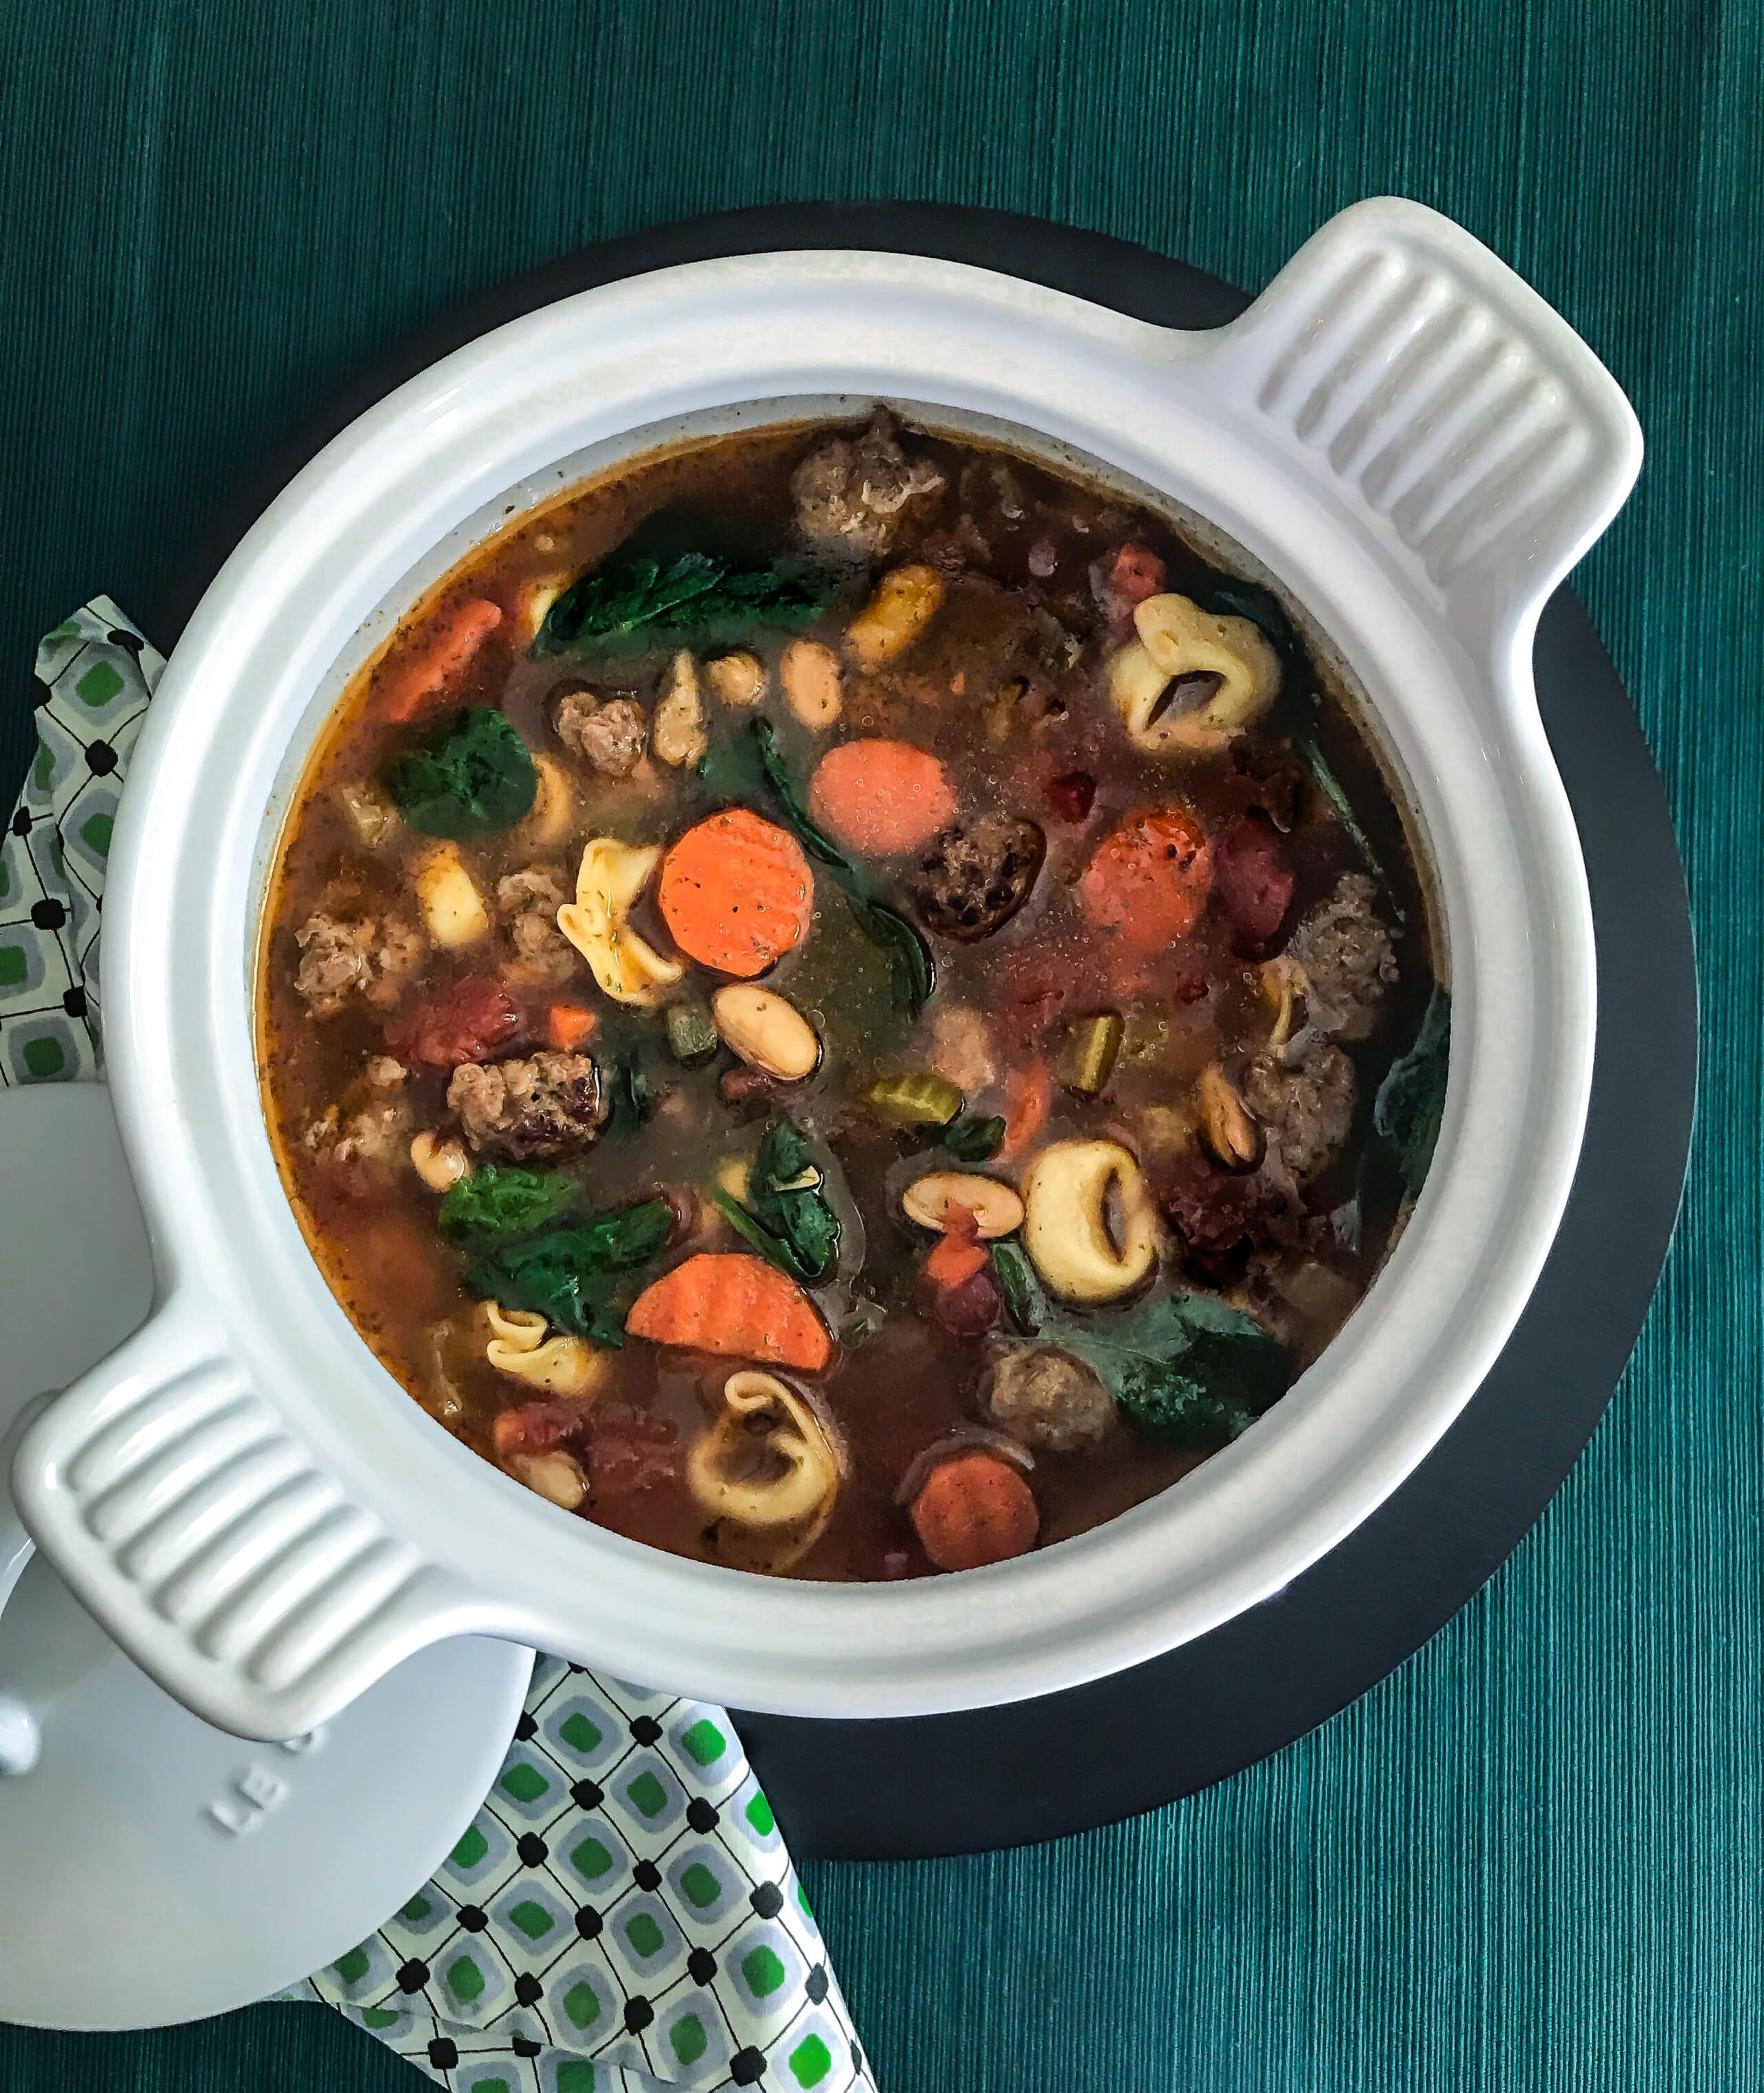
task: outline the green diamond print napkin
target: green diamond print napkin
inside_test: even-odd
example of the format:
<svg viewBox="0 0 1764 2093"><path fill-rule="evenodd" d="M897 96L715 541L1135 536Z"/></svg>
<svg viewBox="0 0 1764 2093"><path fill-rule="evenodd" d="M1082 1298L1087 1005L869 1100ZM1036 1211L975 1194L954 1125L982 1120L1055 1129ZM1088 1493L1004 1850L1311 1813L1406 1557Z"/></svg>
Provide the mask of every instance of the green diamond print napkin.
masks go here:
<svg viewBox="0 0 1764 2093"><path fill-rule="evenodd" d="M516 1736L491 1795L439 1874L369 1939L285 1997L329 2004L458 2093L657 2093L748 2086L808 2093L874 2093L874 2086L781 1835L723 1710L634 1688L542 1656ZM0 852L0 1082L94 1078L101 1073L99 930L106 858L128 756L164 661L112 601L98 596L41 642L37 750Z"/></svg>

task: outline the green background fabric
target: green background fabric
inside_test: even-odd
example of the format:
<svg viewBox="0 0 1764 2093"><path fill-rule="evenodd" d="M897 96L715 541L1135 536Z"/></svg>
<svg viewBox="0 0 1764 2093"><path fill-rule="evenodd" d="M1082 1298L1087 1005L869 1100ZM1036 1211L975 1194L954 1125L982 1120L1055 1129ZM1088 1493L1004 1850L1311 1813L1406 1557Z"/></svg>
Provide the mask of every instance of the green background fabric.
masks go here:
<svg viewBox="0 0 1764 2093"><path fill-rule="evenodd" d="M1544 1523L1485 1592L1404 1670L1314 1737L1205 1796L1129 1826L1038 1850L917 1866L810 1867L808 1887L888 2093L1228 2093L1764 2087L1764 1526L1760 1523L1760 1274L1764 590L1763 15L1752 0L631 0L614 7L541 0L85 2L6 9L0 22L0 349L6 800L23 758L36 634L95 587L141 604L234 478L373 353L436 309L583 240L727 205L881 194L994 204L1094 225L1258 285L1321 219L1363 193L1397 189L1450 212L1510 259L1598 347L1635 399L1652 447L1640 492L1580 578L1639 707L1673 797L1698 916L1708 1073L1692 1188L1664 1291L1607 1422ZM264 2008L192 2030L101 2040L0 2031L5 2093L201 2093L255 2085L404 2086L408 2068L326 2016ZM1146 1736L1099 1739L1099 1749L1157 1750Z"/></svg>

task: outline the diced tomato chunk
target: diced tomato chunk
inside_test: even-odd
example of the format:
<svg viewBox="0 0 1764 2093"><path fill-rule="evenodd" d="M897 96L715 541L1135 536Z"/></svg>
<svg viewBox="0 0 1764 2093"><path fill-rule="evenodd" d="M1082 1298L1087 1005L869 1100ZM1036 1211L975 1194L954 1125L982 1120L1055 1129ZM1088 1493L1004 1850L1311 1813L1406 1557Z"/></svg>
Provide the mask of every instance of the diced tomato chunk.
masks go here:
<svg viewBox="0 0 1764 2093"><path fill-rule="evenodd" d="M619 1401L605 1401L594 1406L589 1418L588 1462L591 1494L596 1501L635 1493L676 1475L680 1463L676 1428L670 1420Z"/></svg>
<svg viewBox="0 0 1764 2093"><path fill-rule="evenodd" d="M520 1034L524 1024L521 1012L504 982L496 975L468 975L427 994L395 1013L385 1027L388 1050L406 1064L448 1072L466 1062L483 1062Z"/></svg>
<svg viewBox="0 0 1764 2093"><path fill-rule="evenodd" d="M1002 1289L987 1260L961 1284L940 1288L932 1300L932 1313L940 1326L959 1337L980 1337L997 1325L1001 1318L1004 1305Z"/></svg>
<svg viewBox="0 0 1764 2093"><path fill-rule="evenodd" d="M1097 782L1090 773L1080 770L1064 774L1050 780L1044 788L1044 796L1049 807L1061 820L1075 823L1083 821L1090 814L1094 799Z"/></svg>
<svg viewBox="0 0 1764 2093"><path fill-rule="evenodd" d="M1164 561L1148 548L1132 540L1120 546L1108 570L1103 591L1104 606L1112 618L1122 621L1129 617L1140 603L1165 591L1166 573Z"/></svg>
<svg viewBox="0 0 1764 2093"><path fill-rule="evenodd" d="M556 1452L579 1441L587 1414L580 1405L557 1402L537 1401L506 1408L498 1414L492 1428L492 1445L498 1458L505 1462L514 1458L530 1458Z"/></svg>
<svg viewBox="0 0 1764 2093"><path fill-rule="evenodd" d="M1294 874L1284 861L1279 836L1267 817L1253 812L1241 817L1216 839L1213 854L1213 884L1223 912L1232 927L1237 946L1246 952L1259 949L1276 935L1290 904L1294 883Z"/></svg>

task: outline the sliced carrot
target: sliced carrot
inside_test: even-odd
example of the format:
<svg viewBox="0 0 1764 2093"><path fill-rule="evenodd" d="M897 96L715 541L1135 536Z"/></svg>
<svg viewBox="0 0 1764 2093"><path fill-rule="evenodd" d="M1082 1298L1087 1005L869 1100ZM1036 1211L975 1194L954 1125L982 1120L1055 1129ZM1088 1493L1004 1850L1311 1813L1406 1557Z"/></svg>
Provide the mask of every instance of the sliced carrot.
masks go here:
<svg viewBox="0 0 1764 2093"><path fill-rule="evenodd" d="M428 628L422 644L400 654L377 679L377 694L384 716L395 722L406 722L466 669L491 632L501 624L504 613L496 602L481 599L470 600L436 619Z"/></svg>
<svg viewBox="0 0 1764 2093"><path fill-rule="evenodd" d="M838 841L865 855L898 855L929 842L954 820L956 800L944 767L931 753L908 743L882 738L848 741L827 752L810 781L810 814Z"/></svg>
<svg viewBox="0 0 1764 2093"><path fill-rule="evenodd" d="M1099 845L1079 882L1079 899L1085 914L1093 925L1138 951L1155 952L1177 942L1192 930L1206 904L1211 884L1211 849L1206 832L1195 817L1182 808L1168 806L1138 811L1123 820Z"/></svg>
<svg viewBox="0 0 1764 2093"><path fill-rule="evenodd" d="M1038 1506L1028 1484L1017 1467L995 1454L977 1451L955 1455L935 1465L912 1503L911 1515L922 1546L936 1567L951 1571L970 1569L1021 1555L1034 1546L1039 1528Z"/></svg>
<svg viewBox="0 0 1764 2093"><path fill-rule="evenodd" d="M657 893L658 905L676 946L688 956L715 970L745 979L760 974L798 944L809 929L813 908L813 882L808 863L800 847L787 832L744 808L722 811L693 826L670 848L663 861Z"/></svg>
<svg viewBox="0 0 1764 2093"><path fill-rule="evenodd" d="M974 1216L966 1209L952 1204L945 1214L943 1232L926 1258L924 1268L926 1276L941 1289L960 1287L988 1264L990 1254L978 1242L977 1224Z"/></svg>
<svg viewBox="0 0 1764 2093"><path fill-rule="evenodd" d="M811 1299L793 1280L761 1258L747 1254L701 1253L694 1255L653 1283L639 1296L626 1321L629 1332L660 1344L742 1358L813 1373L826 1366L831 1353L831 1337Z"/></svg>
<svg viewBox="0 0 1764 2093"><path fill-rule="evenodd" d="M1051 1113L1054 1092L1051 1072L1047 1061L1038 1056L1024 1066L1010 1068L1005 1080L1005 1127L999 1153L1007 1158L1021 1155L1044 1127Z"/></svg>
<svg viewBox="0 0 1764 2093"><path fill-rule="evenodd" d="M593 1036L599 1023L596 1012L584 1005L566 1002L553 1002L546 1011L544 1029L547 1042L553 1049L563 1053L574 1053Z"/></svg>

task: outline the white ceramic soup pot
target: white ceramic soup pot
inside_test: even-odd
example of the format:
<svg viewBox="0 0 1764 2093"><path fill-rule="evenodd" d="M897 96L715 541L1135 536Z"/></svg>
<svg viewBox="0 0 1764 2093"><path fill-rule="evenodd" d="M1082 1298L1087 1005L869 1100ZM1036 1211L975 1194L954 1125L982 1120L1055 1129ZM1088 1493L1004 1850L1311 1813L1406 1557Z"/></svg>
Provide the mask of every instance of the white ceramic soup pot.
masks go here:
<svg viewBox="0 0 1764 2093"><path fill-rule="evenodd" d="M111 1080L155 1245L158 1306L136 1338L47 1409L16 1457L15 1495L35 1540L115 1638L172 1693L222 1727L268 1738L310 1730L420 1645L468 1632L514 1638L659 1688L801 1715L898 1716L995 1703L1069 1686L1169 1649L1269 1597L1364 1520L1421 1461L1471 1398L1519 1316L1559 1220L1582 1136L1595 1032L1593 921L1576 833L1534 703L1531 643L1541 603L1621 505L1640 464L1640 431L1617 384L1561 318L1469 235L1412 203L1380 199L1350 209L1312 238L1241 320L1216 333L1176 333L999 275L911 256L829 251L762 255L674 267L564 300L485 336L395 392L335 440L269 509L221 572L176 650L139 744L115 835L106 916L103 1013ZM1454 993L1447 1108L1434 1164L1410 1224L1363 1302L1320 1360L1240 1439L1164 1493L1079 1538L966 1575L863 1587L766 1579L653 1551L552 1508L453 1440L395 1384L329 1293L285 1198L266 1130L254 1048L254 971L267 874L293 791L345 683L424 589L489 531L580 478L688 432L857 412L880 397L922 425L991 431L1186 518L1241 570L1276 579L1325 657L1342 664L1421 838Z"/></svg>

